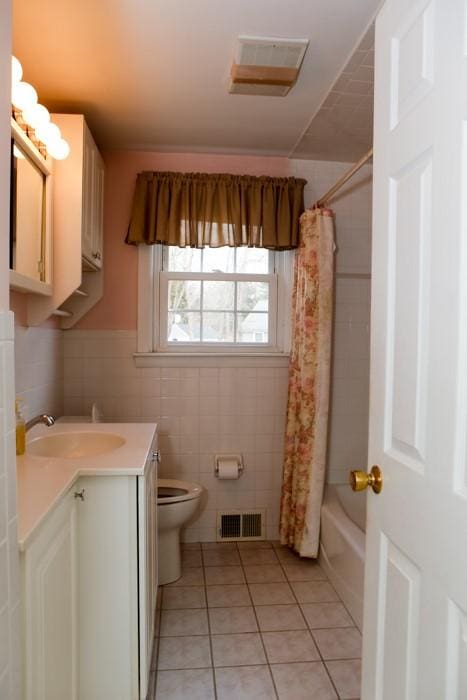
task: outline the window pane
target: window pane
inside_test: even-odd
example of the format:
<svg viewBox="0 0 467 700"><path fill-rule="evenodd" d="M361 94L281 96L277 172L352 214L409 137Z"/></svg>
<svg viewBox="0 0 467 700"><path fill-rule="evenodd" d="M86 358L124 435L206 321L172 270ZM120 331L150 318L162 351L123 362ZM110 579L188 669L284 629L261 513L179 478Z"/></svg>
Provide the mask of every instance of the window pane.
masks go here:
<svg viewBox="0 0 467 700"><path fill-rule="evenodd" d="M269 283L267 282L252 282L238 282L237 287L237 309L240 311L268 311Z"/></svg>
<svg viewBox="0 0 467 700"><path fill-rule="evenodd" d="M180 312L174 313L168 312L168 342L200 342L200 312Z"/></svg>
<svg viewBox="0 0 467 700"><path fill-rule="evenodd" d="M237 327L237 342L252 343L268 343L268 313L242 313L238 314Z"/></svg>
<svg viewBox="0 0 467 700"><path fill-rule="evenodd" d="M261 248L253 248L242 247L235 249L237 250L236 263L236 272L248 274L268 274L269 270L269 251Z"/></svg>
<svg viewBox="0 0 467 700"><path fill-rule="evenodd" d="M235 268L235 248L222 247L220 248L203 248L203 272L212 272L233 273Z"/></svg>
<svg viewBox="0 0 467 700"><path fill-rule="evenodd" d="M203 282L203 310L234 310L235 282L207 281Z"/></svg>
<svg viewBox="0 0 467 700"><path fill-rule="evenodd" d="M182 248L174 246L168 246L168 270L178 272L201 272L201 249L187 248Z"/></svg>
<svg viewBox="0 0 467 700"><path fill-rule="evenodd" d="M203 315L203 342L234 342L234 313L206 312Z"/></svg>
<svg viewBox="0 0 467 700"><path fill-rule="evenodd" d="M200 304L201 282L197 280L172 280L168 282L168 306L169 310L200 310Z"/></svg>

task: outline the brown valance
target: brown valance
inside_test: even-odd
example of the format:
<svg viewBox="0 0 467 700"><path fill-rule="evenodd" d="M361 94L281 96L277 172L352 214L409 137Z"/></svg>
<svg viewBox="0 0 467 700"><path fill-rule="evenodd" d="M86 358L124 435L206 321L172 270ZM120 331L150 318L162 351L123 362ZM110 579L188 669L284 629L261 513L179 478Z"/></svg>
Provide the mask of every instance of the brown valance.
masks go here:
<svg viewBox="0 0 467 700"><path fill-rule="evenodd" d="M131 218L126 239L127 244L162 244L194 247L249 246L279 250L297 248L299 241L299 217L304 210L303 191L306 181L302 179L246 176L217 174L163 172L145 172L138 174Z"/></svg>

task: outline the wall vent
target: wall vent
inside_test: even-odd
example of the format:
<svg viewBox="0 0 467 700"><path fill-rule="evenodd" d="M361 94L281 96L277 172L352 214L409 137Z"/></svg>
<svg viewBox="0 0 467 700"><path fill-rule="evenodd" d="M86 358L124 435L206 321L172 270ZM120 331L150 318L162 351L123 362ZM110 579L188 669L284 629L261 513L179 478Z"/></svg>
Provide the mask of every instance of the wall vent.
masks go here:
<svg viewBox="0 0 467 700"><path fill-rule="evenodd" d="M308 44L308 39L287 39L268 37L239 36L235 59L231 69L231 84L228 92L236 94L248 94L278 96L285 96L296 81Z"/></svg>
<svg viewBox="0 0 467 700"><path fill-rule="evenodd" d="M217 511L217 541L258 540L265 539L265 531L266 513L265 509L256 509L252 510L239 510Z"/></svg>

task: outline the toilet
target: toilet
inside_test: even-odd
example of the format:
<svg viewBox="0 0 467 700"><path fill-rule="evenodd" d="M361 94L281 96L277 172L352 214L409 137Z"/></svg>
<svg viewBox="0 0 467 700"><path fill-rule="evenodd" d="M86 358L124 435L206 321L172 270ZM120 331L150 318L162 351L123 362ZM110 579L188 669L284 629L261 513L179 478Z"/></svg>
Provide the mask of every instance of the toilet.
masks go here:
<svg viewBox="0 0 467 700"><path fill-rule="evenodd" d="M180 529L196 511L203 488L197 484L173 479L158 479L157 485L158 533L158 571L159 585L170 583L181 577Z"/></svg>

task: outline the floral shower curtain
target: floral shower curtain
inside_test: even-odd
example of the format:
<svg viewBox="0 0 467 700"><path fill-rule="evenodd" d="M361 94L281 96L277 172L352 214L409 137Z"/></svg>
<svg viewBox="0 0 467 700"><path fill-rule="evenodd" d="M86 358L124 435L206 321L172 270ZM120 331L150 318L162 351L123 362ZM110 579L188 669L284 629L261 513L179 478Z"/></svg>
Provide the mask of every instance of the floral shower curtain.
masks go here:
<svg viewBox="0 0 467 700"><path fill-rule="evenodd" d="M300 220L300 246L296 253L292 322L292 344L289 371L289 385L281 507L280 530L281 543L291 547L302 556L317 557L319 544L320 509L324 490L330 378L332 322L334 226L333 213L328 209L306 210Z"/></svg>

